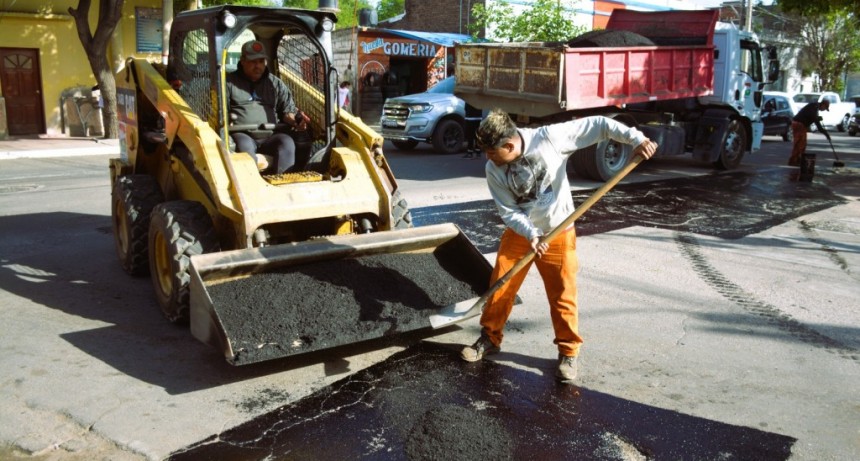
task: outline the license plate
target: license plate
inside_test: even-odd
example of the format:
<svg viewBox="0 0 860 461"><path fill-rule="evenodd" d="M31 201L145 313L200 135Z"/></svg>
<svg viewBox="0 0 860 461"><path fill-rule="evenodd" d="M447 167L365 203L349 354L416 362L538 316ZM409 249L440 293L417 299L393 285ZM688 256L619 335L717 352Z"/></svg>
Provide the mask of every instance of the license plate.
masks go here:
<svg viewBox="0 0 860 461"><path fill-rule="evenodd" d="M388 120L384 121L383 122L382 126L385 127L397 128L399 126L397 122L395 121L386 121Z"/></svg>

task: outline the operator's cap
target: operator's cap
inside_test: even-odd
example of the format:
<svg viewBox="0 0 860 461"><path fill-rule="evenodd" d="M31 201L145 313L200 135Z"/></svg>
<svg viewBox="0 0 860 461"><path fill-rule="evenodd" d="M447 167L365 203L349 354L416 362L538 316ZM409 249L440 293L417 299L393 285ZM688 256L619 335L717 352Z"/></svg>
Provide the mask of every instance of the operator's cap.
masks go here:
<svg viewBox="0 0 860 461"><path fill-rule="evenodd" d="M244 43L241 49L241 54L243 59L248 60L266 59L267 57L263 43L259 41L254 40Z"/></svg>

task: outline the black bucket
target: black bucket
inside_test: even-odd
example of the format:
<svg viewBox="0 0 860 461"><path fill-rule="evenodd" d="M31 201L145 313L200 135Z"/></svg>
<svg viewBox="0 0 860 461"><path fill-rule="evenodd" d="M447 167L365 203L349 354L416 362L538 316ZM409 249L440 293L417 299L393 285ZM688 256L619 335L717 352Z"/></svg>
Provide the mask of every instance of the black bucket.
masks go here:
<svg viewBox="0 0 860 461"><path fill-rule="evenodd" d="M815 165L816 159L816 153L803 153L800 164L800 174L798 180L806 182L811 182L813 178L814 174Z"/></svg>

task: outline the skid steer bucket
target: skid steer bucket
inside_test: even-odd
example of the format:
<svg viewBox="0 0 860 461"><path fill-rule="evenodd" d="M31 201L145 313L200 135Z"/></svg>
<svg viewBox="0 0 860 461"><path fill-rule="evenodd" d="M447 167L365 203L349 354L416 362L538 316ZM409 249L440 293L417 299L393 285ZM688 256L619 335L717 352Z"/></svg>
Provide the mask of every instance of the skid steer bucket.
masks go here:
<svg viewBox="0 0 860 461"><path fill-rule="evenodd" d="M488 287L492 266L455 224L441 224L430 226L368 234L338 236L292 244L198 255L191 258L190 305L191 332L197 339L221 349L227 361L234 365L242 365L319 350L431 327L429 316L452 304L474 302Z"/></svg>

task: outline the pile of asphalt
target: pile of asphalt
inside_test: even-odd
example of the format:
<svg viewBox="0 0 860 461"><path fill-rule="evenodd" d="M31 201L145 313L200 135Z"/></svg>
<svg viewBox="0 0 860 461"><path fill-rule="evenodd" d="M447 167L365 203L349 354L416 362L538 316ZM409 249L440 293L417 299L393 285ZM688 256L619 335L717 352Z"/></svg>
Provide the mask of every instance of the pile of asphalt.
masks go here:
<svg viewBox="0 0 860 461"><path fill-rule="evenodd" d="M639 34L627 31L598 30L594 30L582 34L569 40L567 46L576 48L591 47L615 47L638 46L655 46L653 41Z"/></svg>
<svg viewBox="0 0 860 461"><path fill-rule="evenodd" d="M381 254L308 263L214 284L208 287L215 311L232 345L235 364L244 364L349 344L429 327L429 316L445 306L480 296L487 287L489 274L471 270L454 252L432 252Z"/></svg>

